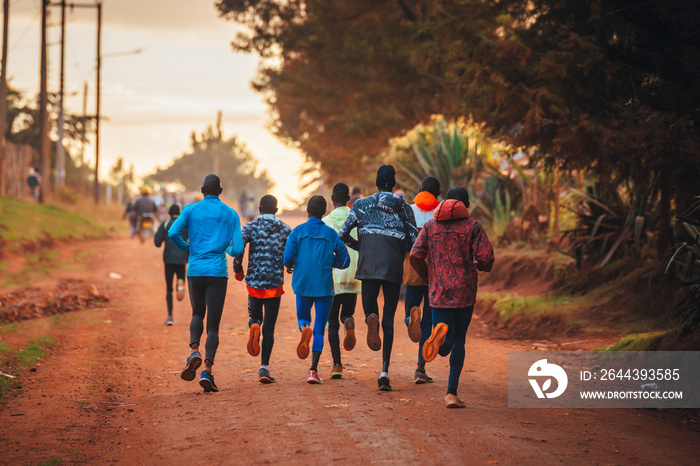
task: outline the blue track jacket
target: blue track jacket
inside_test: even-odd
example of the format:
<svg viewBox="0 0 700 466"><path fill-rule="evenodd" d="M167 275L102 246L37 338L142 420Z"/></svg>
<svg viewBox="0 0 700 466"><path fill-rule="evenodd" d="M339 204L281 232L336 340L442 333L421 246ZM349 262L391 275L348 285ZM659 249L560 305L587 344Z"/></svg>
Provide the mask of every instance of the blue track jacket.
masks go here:
<svg viewBox="0 0 700 466"><path fill-rule="evenodd" d="M240 219L237 213L221 201L217 196L208 195L202 201L186 206L168 231L169 236L180 250L189 252L187 276L228 277L226 253L232 256L243 254L244 244L242 240ZM188 229L189 244L183 240L180 234L184 229Z"/></svg>
<svg viewBox="0 0 700 466"><path fill-rule="evenodd" d="M345 269L350 265L350 258L346 247L334 230L326 225L319 219L311 217L308 221L294 228L288 238L284 253L284 266L293 268L292 287L295 294L299 296L310 297L335 296L332 268Z"/></svg>

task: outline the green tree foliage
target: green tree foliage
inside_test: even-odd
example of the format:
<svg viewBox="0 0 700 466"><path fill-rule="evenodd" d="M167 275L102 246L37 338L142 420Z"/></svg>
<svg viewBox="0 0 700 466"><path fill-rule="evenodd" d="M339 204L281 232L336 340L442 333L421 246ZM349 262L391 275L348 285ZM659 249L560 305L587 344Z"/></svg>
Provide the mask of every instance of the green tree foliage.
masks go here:
<svg viewBox="0 0 700 466"><path fill-rule="evenodd" d="M700 11L691 1L673 0L503 0L496 2L473 0L402 0L378 2L367 0L256 0L221 0L216 4L224 16L248 26L248 32L239 34L233 44L237 50L254 51L269 59L261 68L255 87L265 93L274 112L277 135L300 148L333 176L350 176L380 151L385 140L438 112L450 117L471 115L492 134L516 146L537 147L540 159L559 168L588 168L614 188L628 181L640 186L658 177L652 197L658 200L655 216L660 232L660 245L668 244L671 207L687 205L692 196L700 166L698 127L700 115L700 39Z"/></svg>
<svg viewBox="0 0 700 466"><path fill-rule="evenodd" d="M193 132L191 136L191 150L178 158L168 167L164 169L159 169L149 178L155 181L164 182L179 182L191 191L199 191L203 178L207 174L216 172L221 178L225 195L237 199L240 193L244 190L259 197L267 193L273 184L266 170L261 170L256 159L244 144L240 143L235 136L227 139L222 136L220 132L210 127L199 135Z"/></svg>
<svg viewBox="0 0 700 466"><path fill-rule="evenodd" d="M371 0L338 1L314 0L273 1L221 0L216 4L225 17L248 26L249 31L239 33L232 45L237 51L256 52L265 59L253 84L256 89L264 94L273 112L273 130L281 140L298 147L314 162L320 162L331 184L339 180L357 181L376 169L375 154L385 145L387 140L441 109L435 102L434 78L419 74L411 63L411 39L416 30L412 13L399 9L396 2L379 2Z"/></svg>

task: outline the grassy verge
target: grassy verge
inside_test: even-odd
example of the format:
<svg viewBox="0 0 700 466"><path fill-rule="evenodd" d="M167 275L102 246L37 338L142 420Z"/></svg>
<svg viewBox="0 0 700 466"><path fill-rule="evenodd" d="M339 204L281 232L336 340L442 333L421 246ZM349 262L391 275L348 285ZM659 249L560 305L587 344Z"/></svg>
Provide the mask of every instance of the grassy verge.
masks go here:
<svg viewBox="0 0 700 466"><path fill-rule="evenodd" d="M5 197L0 200L0 238L9 252L19 252L25 249L53 240L85 239L105 236L108 231L105 227L76 213L52 205L38 204Z"/></svg>
<svg viewBox="0 0 700 466"><path fill-rule="evenodd" d="M12 345L5 343L0 343L0 370L5 374L16 376L20 373L35 367L38 362L49 356L51 350L56 344L55 339L49 335L45 335L29 340L26 345L16 350ZM9 393L16 389L20 388L19 379L8 377L4 375L0 375L0 402L4 400Z"/></svg>
<svg viewBox="0 0 700 466"><path fill-rule="evenodd" d="M68 266L59 259L59 253L55 245L55 241L81 240L104 237L113 227L100 221L103 215L115 215L116 206L94 209L82 204L73 205L74 209L91 213L95 220L87 218L74 211L48 204L40 204L4 197L0 201L0 273L0 287L7 286L11 287L29 284L38 277L46 276L55 268Z"/></svg>

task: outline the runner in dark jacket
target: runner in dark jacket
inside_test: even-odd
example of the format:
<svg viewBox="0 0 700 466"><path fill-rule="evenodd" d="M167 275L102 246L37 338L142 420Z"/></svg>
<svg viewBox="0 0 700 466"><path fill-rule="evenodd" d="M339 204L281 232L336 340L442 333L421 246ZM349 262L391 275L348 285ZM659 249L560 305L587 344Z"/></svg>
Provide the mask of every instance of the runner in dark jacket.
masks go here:
<svg viewBox="0 0 700 466"><path fill-rule="evenodd" d="M448 408L460 408L466 405L456 395L465 355L465 339L472 315L477 293L478 271L490 271L494 261L493 248L485 232L479 223L470 217L467 208L469 204L468 192L463 187L453 187L448 192L445 200L436 208L433 219L425 223L410 253L410 262L418 274L428 283L430 305L433 311L434 330L423 346L423 355L426 362L434 360L438 353L445 355L450 352L450 369L446 402Z"/></svg>
<svg viewBox="0 0 700 466"><path fill-rule="evenodd" d="M384 301L383 316L381 324L384 336L383 357L383 370L378 381L379 389L383 391L391 391L388 372L393 342L393 332L395 311L398 304L402 280L404 255L418 235L412 209L407 205L402 197L397 196L391 192L395 184L395 171L391 165L381 165L377 171L376 184L379 191L373 195L355 201L349 215L339 232L341 239L349 246L360 251L356 278L362 281L362 302L368 328L367 342L369 347L376 352L383 348L379 333L379 313L377 301L380 287L383 291ZM357 227L359 240L354 240L349 233Z"/></svg>
<svg viewBox="0 0 700 466"><path fill-rule="evenodd" d="M154 243L156 247L160 247L164 243L163 259L165 266L166 292L166 298L168 314L166 325L173 325L173 278L177 275L177 300L180 301L184 298L184 288L187 259L187 254L181 251L175 244L172 239L168 236L167 232L178 217L181 211L180 207L177 203L170 206L169 213L171 218L161 224L158 229L154 238ZM183 238L187 241L187 229L182 234Z"/></svg>

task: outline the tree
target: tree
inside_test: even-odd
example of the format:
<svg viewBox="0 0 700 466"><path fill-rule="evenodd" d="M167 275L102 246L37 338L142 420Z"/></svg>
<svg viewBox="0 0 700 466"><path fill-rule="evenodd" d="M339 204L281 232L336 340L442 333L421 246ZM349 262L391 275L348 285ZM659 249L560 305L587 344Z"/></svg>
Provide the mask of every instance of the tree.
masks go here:
<svg viewBox="0 0 700 466"><path fill-rule="evenodd" d="M321 163L330 184L340 180L358 182L369 172L376 170L376 155L388 139L444 108L436 99L433 78L419 74L411 64L409 47L415 26L411 14L397 7L397 3L367 0L347 1L271 1L221 0L216 4L225 17L248 26L249 33L239 33L232 45L238 51L257 52L264 60L253 86L265 95L273 115L273 131L282 140L301 149L311 161Z"/></svg>
<svg viewBox="0 0 700 466"><path fill-rule="evenodd" d="M216 157L219 161L219 171L225 195L237 199L239 194L244 190L259 197L267 193L273 184L266 170L261 170L256 159L244 144L239 143L235 136L227 139L218 131L214 131L213 127L209 127L198 136L194 131L191 136L191 150L177 159L168 167L164 169L158 169L154 174L149 176L151 180L162 182L181 182L189 191L199 191L204 175L213 172Z"/></svg>
<svg viewBox="0 0 700 466"><path fill-rule="evenodd" d="M217 5L224 16L248 26L249 32L237 35L233 48L257 52L268 61L263 64L254 86L266 95L273 112L276 131L281 138L295 144L332 175L329 181L371 161L389 136L396 136L436 112L451 117L470 115L492 135L516 146L538 147L538 156L548 165L563 169L587 167L613 188L629 180L639 186L658 178L649 195L658 200L655 216L660 234L659 249L669 243L671 207L687 205L697 187L696 175L700 170L700 139L697 131L700 115L700 43L695 36L700 28L700 12L692 2L679 0L609 0L502 0L498 2L441 0L353 1L220 0ZM633 198L634 205L646 204Z"/></svg>

